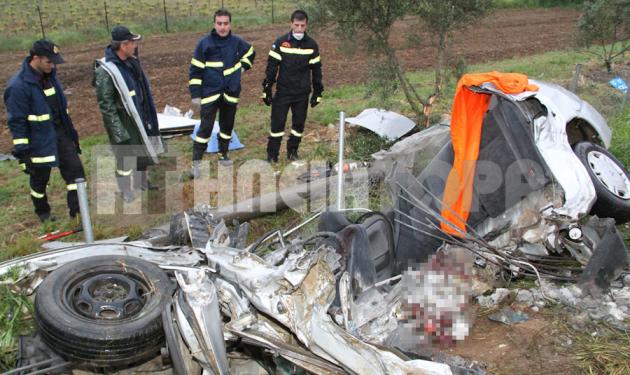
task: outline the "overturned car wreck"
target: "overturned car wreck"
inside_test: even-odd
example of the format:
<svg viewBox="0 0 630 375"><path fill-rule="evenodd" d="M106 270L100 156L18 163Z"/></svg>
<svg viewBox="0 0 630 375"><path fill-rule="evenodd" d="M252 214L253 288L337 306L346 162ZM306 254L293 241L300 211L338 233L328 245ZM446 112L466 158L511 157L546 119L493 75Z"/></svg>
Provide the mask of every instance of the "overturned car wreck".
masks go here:
<svg viewBox="0 0 630 375"><path fill-rule="evenodd" d="M36 356L24 349L14 373L53 373L74 367L115 370L153 360L176 374L278 373L361 374L483 374L483 369L470 363L456 364L445 355L436 356L429 344L449 345L467 336L471 322L468 312L473 265L493 270L503 278L526 277L579 282L586 293L601 294L628 264L628 253L614 225L630 219L630 179L624 167L606 149L612 135L602 117L589 105L565 90L547 83L530 81L538 90L507 94L489 82L462 88L484 96L488 103L477 142L478 152L471 175L459 181L470 181L470 205L463 216L447 197L449 175L458 156L453 128L439 124L412 136L377 154L369 175L383 176L392 194L394 206L383 212L360 209L318 213L293 229L273 231L246 246L247 222L230 230L212 211L202 208L175 216L168 232L152 231L139 241L121 243L121 239L89 244L54 244L50 250L0 264L0 274L15 273L14 288L28 294L36 290L35 317L39 331L34 344L50 355ZM317 228L304 229L313 222Z"/></svg>

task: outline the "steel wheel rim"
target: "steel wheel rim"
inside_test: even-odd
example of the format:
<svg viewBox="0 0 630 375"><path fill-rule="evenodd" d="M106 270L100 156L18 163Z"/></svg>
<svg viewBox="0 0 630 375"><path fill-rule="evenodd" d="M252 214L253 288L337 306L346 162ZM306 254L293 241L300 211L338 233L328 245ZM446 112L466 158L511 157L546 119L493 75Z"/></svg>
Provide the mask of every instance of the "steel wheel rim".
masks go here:
<svg viewBox="0 0 630 375"><path fill-rule="evenodd" d="M587 156L588 165L595 176L606 189L618 198L626 200L630 199L630 181L624 171L608 155L598 151L590 151Z"/></svg>
<svg viewBox="0 0 630 375"><path fill-rule="evenodd" d="M102 321L117 321L130 319L138 315L143 309L147 301L149 289L145 282L134 275L111 272L88 275L77 280L68 289L66 296L66 303L74 313L85 318Z"/></svg>

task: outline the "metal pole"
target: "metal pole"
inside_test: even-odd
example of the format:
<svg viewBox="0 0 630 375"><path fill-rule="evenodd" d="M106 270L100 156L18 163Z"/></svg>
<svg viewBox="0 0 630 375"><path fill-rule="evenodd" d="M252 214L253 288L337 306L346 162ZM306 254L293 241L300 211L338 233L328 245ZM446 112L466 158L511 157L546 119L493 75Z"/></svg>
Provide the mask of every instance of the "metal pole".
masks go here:
<svg viewBox="0 0 630 375"><path fill-rule="evenodd" d="M626 92L625 90L624 96L622 102L621 110L623 111L624 108L628 101L629 96L630 92L630 87L627 87ZM630 79L625 79L626 85L626 86L630 86Z"/></svg>
<svg viewBox="0 0 630 375"><path fill-rule="evenodd" d="M79 204L81 219L82 223L82 227L86 243L90 243L94 242L94 240L88 202L86 182L85 178L79 178L75 180L77 185L77 189Z"/></svg>
<svg viewBox="0 0 630 375"><path fill-rule="evenodd" d="M581 72L582 64L577 63L579 64L576 64L574 75L571 84L570 91L575 93L577 89L578 81Z"/></svg>
<svg viewBox="0 0 630 375"><path fill-rule="evenodd" d="M339 144L338 169L337 192L337 210L340 211L344 208L343 197L344 162L344 149L345 127L345 114L342 110L339 115Z"/></svg>
<svg viewBox="0 0 630 375"><path fill-rule="evenodd" d="M165 28L167 33L169 32L168 21L167 15L166 0L163 0L164 19L165 23Z"/></svg>
<svg viewBox="0 0 630 375"><path fill-rule="evenodd" d="M46 39L46 37L43 22L41 10L39 4L36 8L38 13L42 34L43 39Z"/></svg>

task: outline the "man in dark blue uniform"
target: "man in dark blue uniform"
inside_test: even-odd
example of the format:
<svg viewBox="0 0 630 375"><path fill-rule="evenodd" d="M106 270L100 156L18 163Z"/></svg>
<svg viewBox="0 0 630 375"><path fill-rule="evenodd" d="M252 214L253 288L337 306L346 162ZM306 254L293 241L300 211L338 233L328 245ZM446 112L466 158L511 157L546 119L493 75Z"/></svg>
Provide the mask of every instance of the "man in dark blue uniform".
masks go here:
<svg viewBox="0 0 630 375"><path fill-rule="evenodd" d="M51 41L42 39L35 42L30 51L30 55L26 57L19 72L10 79L4 93L4 101L8 116L8 125L12 134L14 147L13 154L18 160L23 171L30 175L30 193L36 213L41 221L54 220L47 198L46 190L52 167L59 167L61 174L67 185L67 201L70 217L75 217L79 212L76 179L84 177L84 170L79 156L80 152L78 136L69 115L67 101L61 84L56 76L56 65L63 63L58 46Z"/></svg>
<svg viewBox="0 0 630 375"><path fill-rule="evenodd" d="M266 105L271 105L271 129L268 140L267 151L267 161L277 163L279 150L284 133L285 125L289 108L292 113L292 124L291 133L287 142L287 158L294 161L299 159L298 150L303 134L311 90L311 81L313 90L310 101L311 108L317 106L321 101L323 91L321 63L318 45L306 32L308 17L304 11L296 10L291 17L291 31L277 39L270 49L266 71L266 77L263 82L263 100ZM277 82L275 96L272 97L272 85Z"/></svg>
<svg viewBox="0 0 630 375"><path fill-rule="evenodd" d="M200 163L211 136L214 122L218 111L220 129L218 138L219 162L225 165L229 165L228 149L234 124L234 120L241 89L241 75L242 71L248 70L252 67L255 56L254 48L237 35L231 33L231 13L223 8L214 13L214 28L210 33L199 40L194 52L189 71L189 89L191 94L193 105L200 108L201 116L201 122L200 127L193 142L193 166L190 174L192 178L198 177Z"/></svg>

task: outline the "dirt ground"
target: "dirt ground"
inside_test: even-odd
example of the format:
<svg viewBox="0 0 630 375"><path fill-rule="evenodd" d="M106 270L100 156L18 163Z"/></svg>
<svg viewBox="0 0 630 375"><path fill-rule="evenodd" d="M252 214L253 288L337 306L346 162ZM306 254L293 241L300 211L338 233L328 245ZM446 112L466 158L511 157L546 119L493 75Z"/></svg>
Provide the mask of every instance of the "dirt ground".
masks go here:
<svg viewBox="0 0 630 375"><path fill-rule="evenodd" d="M500 10L467 30L456 34L451 55L464 58L468 64L486 61L541 53L547 51L568 48L571 44L578 13L570 9L521 9L517 10ZM166 103L184 109L189 108L189 96L187 86L189 65L192 52L197 41L202 36L199 32L145 36L140 49L141 59L151 81L157 107L160 112ZM58 73L68 97L71 116L81 136L97 134L103 131L100 115L91 83L94 59L102 57L104 46L101 42L66 47L61 46L61 50L67 63L61 66ZM314 34L320 46L324 71L324 83L327 88L348 84L362 83L367 79L368 63L365 53L358 52L352 58L343 53L340 41L330 32L325 31ZM245 74L243 85L242 106L259 101L268 49L275 38L288 30L288 26L270 25L235 31L256 47L257 55L253 70ZM408 70L431 69L435 60L435 52L428 35L423 36L419 42L410 42L407 37L409 28L413 26L413 19L395 24L394 41L399 55ZM10 52L0 54L0 87L4 88L8 79L18 70L26 52ZM10 151L11 138L7 127L3 124L0 128L0 152ZM5 107L0 105L0 119L6 124Z"/></svg>
<svg viewBox="0 0 630 375"><path fill-rule="evenodd" d="M458 342L453 348L446 350L447 353L454 354L486 364L488 374L502 375L512 374L516 375L535 374L545 375L560 374L581 374L575 363L575 359L571 354L570 348L574 342L563 334L562 330L542 314L534 314L530 311L524 311L531 317L528 321L513 325L507 325L489 320L486 316L478 316L475 321L470 334L463 342Z"/></svg>

